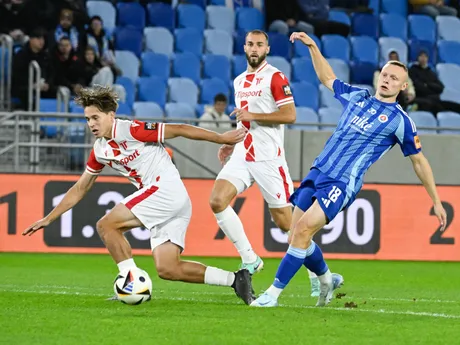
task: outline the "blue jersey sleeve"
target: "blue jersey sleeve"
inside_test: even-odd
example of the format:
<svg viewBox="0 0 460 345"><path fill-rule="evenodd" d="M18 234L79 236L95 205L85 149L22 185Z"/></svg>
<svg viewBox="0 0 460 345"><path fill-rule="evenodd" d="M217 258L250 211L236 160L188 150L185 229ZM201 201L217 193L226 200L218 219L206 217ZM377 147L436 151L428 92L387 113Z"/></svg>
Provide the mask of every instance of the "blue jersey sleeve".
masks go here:
<svg viewBox="0 0 460 345"><path fill-rule="evenodd" d="M401 148L404 155L405 156L413 155L421 152L421 143L417 133L416 127L414 123L407 114L404 114L400 123L396 131L396 139Z"/></svg>
<svg viewBox="0 0 460 345"><path fill-rule="evenodd" d="M357 93L361 92L365 92L367 93L369 92L365 89L350 85L351 84L346 83L339 79L336 79L333 84L333 89L335 98L337 98L341 103L344 107L347 106L352 97L354 97Z"/></svg>

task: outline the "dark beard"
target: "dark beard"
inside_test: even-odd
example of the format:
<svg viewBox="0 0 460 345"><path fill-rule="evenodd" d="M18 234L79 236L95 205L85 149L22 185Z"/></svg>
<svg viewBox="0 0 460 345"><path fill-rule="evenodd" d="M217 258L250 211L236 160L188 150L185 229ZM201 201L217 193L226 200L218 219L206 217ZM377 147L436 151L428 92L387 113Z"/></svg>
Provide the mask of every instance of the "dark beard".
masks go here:
<svg viewBox="0 0 460 345"><path fill-rule="evenodd" d="M259 67L264 60L265 60L267 55L266 54L259 56L259 57L255 62L251 62L251 57L246 52L246 56L248 64L253 68L255 68Z"/></svg>

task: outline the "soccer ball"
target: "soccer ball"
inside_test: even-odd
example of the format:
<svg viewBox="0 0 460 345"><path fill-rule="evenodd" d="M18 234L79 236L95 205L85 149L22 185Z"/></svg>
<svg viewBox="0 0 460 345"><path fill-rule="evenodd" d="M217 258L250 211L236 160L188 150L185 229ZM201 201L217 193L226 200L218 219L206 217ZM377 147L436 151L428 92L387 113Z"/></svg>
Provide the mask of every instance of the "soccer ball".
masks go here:
<svg viewBox="0 0 460 345"><path fill-rule="evenodd" d="M118 299L123 303L131 305L138 305L151 299L152 286L152 282L147 272L138 268L132 268L120 272L116 278L114 284L114 291Z"/></svg>

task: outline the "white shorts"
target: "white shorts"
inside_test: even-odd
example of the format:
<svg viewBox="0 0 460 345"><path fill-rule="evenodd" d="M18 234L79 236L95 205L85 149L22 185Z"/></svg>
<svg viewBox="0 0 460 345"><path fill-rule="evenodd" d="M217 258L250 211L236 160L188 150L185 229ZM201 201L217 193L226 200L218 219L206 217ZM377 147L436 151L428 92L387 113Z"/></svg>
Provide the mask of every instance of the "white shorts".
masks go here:
<svg viewBox="0 0 460 345"><path fill-rule="evenodd" d="M284 157L279 157L275 160L265 161L247 162L244 157L237 155L233 155L228 161L218 175L216 179L222 179L227 180L233 184L239 194L251 186L255 182L258 186L265 200L270 208L280 208L290 206L289 198L293 191L293 184L291 179L286 161Z"/></svg>
<svg viewBox="0 0 460 345"><path fill-rule="evenodd" d="M183 250L185 247L185 237L192 213L192 207L190 199L185 187L178 174L169 175L167 174L162 174L159 181L154 185L146 186L125 198L122 202L142 223L145 227L151 231L151 247L152 251L158 246L168 241L180 246Z"/></svg>

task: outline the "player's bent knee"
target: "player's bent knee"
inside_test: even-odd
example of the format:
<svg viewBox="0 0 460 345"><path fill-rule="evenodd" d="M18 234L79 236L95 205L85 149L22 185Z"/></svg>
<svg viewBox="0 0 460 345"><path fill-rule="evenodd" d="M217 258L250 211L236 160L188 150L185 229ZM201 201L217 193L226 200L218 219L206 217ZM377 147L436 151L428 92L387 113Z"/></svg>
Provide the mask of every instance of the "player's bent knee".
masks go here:
<svg viewBox="0 0 460 345"><path fill-rule="evenodd" d="M159 277L164 280L172 280L170 281L180 280L180 271L178 265L172 265L174 266L168 265L157 265L156 269Z"/></svg>
<svg viewBox="0 0 460 345"><path fill-rule="evenodd" d="M210 198L209 203L211 208L214 213L218 213L221 212L227 208L229 204L224 198L222 195L216 194L213 193Z"/></svg>

